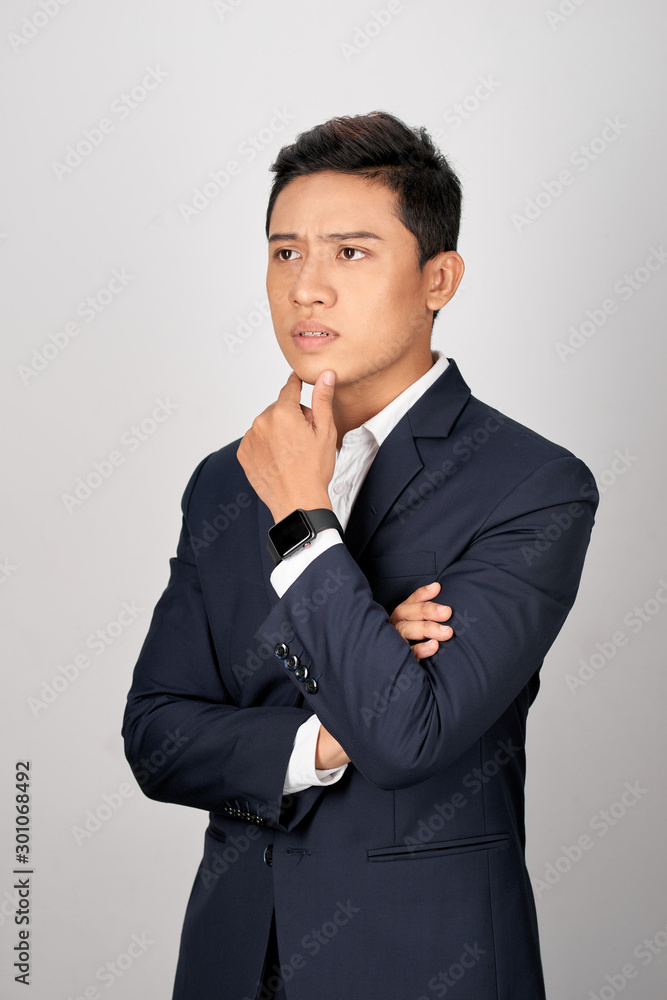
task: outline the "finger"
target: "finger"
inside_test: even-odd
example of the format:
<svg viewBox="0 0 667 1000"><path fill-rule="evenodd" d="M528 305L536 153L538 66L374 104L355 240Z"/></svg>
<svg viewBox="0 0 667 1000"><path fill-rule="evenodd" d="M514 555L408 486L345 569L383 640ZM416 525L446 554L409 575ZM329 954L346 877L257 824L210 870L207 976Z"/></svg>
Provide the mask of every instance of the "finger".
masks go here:
<svg viewBox="0 0 667 1000"><path fill-rule="evenodd" d="M312 412L312 409L304 404L300 404L302 413L311 426L314 424L314 420Z"/></svg>
<svg viewBox="0 0 667 1000"><path fill-rule="evenodd" d="M431 621L407 621L403 620L398 622L395 626L404 639L409 641L422 640L431 638L439 641L451 638L454 634L451 626Z"/></svg>
<svg viewBox="0 0 667 1000"><path fill-rule="evenodd" d="M437 581L423 586L416 589L403 603L408 604L417 602L421 602L433 599L438 594L441 584Z"/></svg>
<svg viewBox="0 0 667 1000"><path fill-rule="evenodd" d="M417 604L422 604L427 602L431 598L435 596L440 585L437 581L433 584L428 584L418 588L404 601L399 604L394 610L394 616L398 610L407 612L408 608L412 608Z"/></svg>
<svg viewBox="0 0 667 1000"><path fill-rule="evenodd" d="M438 644L436 640L429 640L424 642L419 643L412 647L412 652L418 660L433 655L438 649Z"/></svg>
<svg viewBox="0 0 667 1000"><path fill-rule="evenodd" d="M280 390L278 398L280 400L299 403L302 386L302 382L299 376L292 370L289 375L287 380Z"/></svg>
<svg viewBox="0 0 667 1000"><path fill-rule="evenodd" d="M400 621L430 621L443 622L448 620L452 614L452 610L450 606L437 604L433 602L426 602L412 603L404 602L395 609L389 619L391 624L395 624Z"/></svg>
<svg viewBox="0 0 667 1000"><path fill-rule="evenodd" d="M424 618L441 622L447 621L452 615L452 608L447 605L443 605L432 602L429 602L428 605L424 605Z"/></svg>
<svg viewBox="0 0 667 1000"><path fill-rule="evenodd" d="M335 384L331 385L324 382L324 376L333 370L324 370L318 377L313 387L311 403L314 427L319 431L324 432L329 425L333 423L333 400L335 392Z"/></svg>

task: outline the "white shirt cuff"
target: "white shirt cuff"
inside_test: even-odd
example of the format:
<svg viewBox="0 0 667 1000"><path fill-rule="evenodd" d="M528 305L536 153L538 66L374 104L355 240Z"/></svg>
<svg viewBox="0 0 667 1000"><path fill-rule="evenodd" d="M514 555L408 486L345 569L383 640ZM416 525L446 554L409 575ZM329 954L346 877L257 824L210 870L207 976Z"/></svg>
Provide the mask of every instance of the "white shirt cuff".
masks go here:
<svg viewBox="0 0 667 1000"><path fill-rule="evenodd" d="M334 528L325 528L318 532L312 542L284 558L272 571L270 575L270 581L280 598L298 577L317 556L333 545L344 543L338 530Z"/></svg>
<svg viewBox="0 0 667 1000"><path fill-rule="evenodd" d="M283 794L296 793L314 785L321 786L331 785L340 779L348 765L346 763L338 767L329 769L315 769L316 746L321 724L317 716L313 715L299 727L297 731L284 782Z"/></svg>

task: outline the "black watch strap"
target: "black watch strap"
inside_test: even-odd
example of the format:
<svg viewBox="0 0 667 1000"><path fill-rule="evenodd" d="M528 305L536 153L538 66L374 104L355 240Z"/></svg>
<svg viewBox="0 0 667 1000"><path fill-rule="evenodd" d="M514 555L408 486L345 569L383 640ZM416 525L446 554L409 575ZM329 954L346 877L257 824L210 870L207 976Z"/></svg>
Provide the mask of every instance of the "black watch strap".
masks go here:
<svg viewBox="0 0 667 1000"><path fill-rule="evenodd" d="M332 527L339 531L341 538L344 538L344 531L334 511L329 508L318 508L310 510L304 510L299 508L306 518L315 534L324 529ZM278 565L283 559L270 537L267 543L267 549L275 564Z"/></svg>

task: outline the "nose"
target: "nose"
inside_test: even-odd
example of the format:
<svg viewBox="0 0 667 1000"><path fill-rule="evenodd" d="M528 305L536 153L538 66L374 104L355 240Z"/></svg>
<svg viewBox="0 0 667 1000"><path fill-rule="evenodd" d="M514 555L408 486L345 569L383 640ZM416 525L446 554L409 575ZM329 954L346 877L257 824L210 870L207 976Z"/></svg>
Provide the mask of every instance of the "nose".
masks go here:
<svg viewBox="0 0 667 1000"><path fill-rule="evenodd" d="M295 279L289 293L291 303L298 306L307 307L317 304L328 306L332 305L335 300L335 292L332 286L326 263L311 256L302 262L296 273Z"/></svg>

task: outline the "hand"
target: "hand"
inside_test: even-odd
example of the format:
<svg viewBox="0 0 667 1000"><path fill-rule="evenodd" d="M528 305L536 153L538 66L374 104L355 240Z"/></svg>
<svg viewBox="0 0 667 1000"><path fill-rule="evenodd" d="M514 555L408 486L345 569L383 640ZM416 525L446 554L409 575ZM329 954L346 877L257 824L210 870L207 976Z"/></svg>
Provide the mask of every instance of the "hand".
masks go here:
<svg viewBox="0 0 667 1000"><path fill-rule="evenodd" d="M325 371L321 372L313 386L312 409L300 403L302 381L293 370L280 391L277 401L271 404L257 417L242 439L236 454L250 484L271 511L276 522L297 508L312 509L322 507L333 508L327 491L335 470L337 431L333 416L334 386L324 382Z"/></svg>
<svg viewBox="0 0 667 1000"><path fill-rule="evenodd" d="M341 746L330 733L326 730L324 726L320 725L316 748L315 765L316 769L327 769L337 767L350 762L350 759Z"/></svg>
<svg viewBox="0 0 667 1000"><path fill-rule="evenodd" d="M448 606L435 603L432 599L439 593L441 585L436 580L434 583L418 588L403 602L396 607L389 620L406 640L423 639L427 641L417 643L411 648L417 660L432 655L438 650L438 640L445 641L453 636L453 629L449 626L441 627L452 615L452 609Z"/></svg>
<svg viewBox="0 0 667 1000"><path fill-rule="evenodd" d="M453 630L450 626L440 627L453 614L450 607L435 603L430 599L439 593L441 585L436 582L419 588L395 609L389 620L405 639L427 639L411 647L417 660L432 655L437 651L439 640L445 641L453 636ZM339 766L351 761L342 747L324 727L320 725L316 751L315 765L317 769L325 769ZM426 638L429 636L437 636L437 638Z"/></svg>

